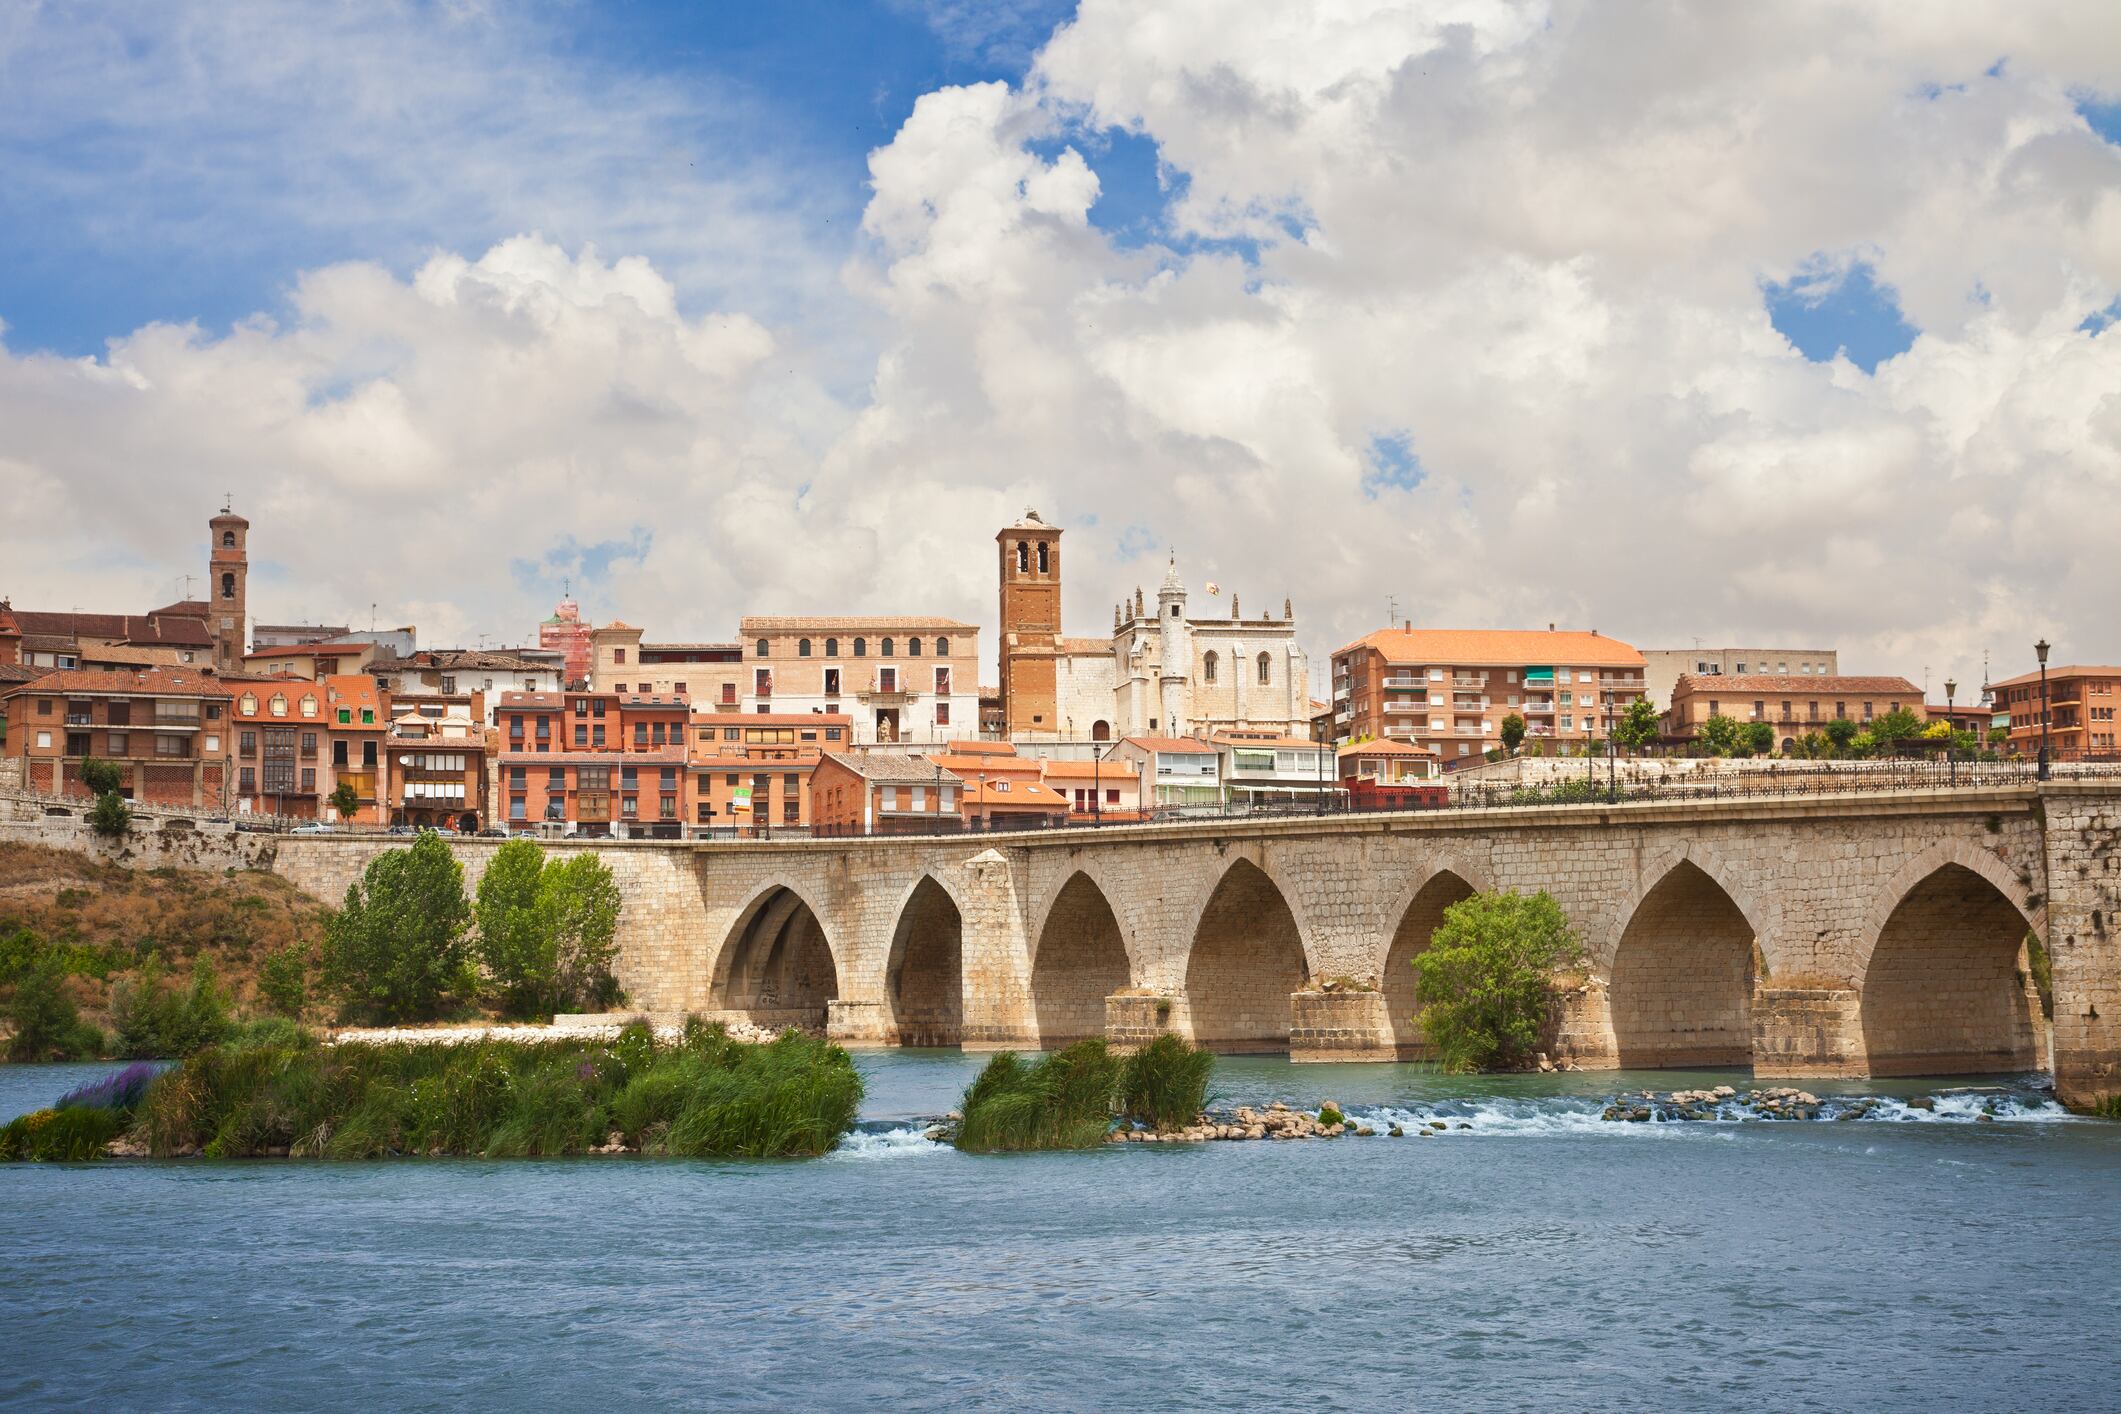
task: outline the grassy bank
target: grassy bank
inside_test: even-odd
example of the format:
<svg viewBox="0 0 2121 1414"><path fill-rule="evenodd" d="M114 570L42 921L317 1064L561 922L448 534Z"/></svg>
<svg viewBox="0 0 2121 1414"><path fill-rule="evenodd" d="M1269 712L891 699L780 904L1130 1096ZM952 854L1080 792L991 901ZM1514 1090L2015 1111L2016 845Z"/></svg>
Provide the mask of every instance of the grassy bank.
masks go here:
<svg viewBox="0 0 2121 1414"><path fill-rule="evenodd" d="M1204 1106L1214 1058L1169 1034L1125 1058L1113 1055L1101 1039L1086 1040L1029 1063L1010 1051L995 1055L963 1095L954 1141L959 1148L979 1153L1092 1148L1104 1142L1117 1119L1158 1131L1190 1124Z"/></svg>
<svg viewBox="0 0 2121 1414"><path fill-rule="evenodd" d="M442 1046L410 1044L323 1046L291 1027L276 1036L210 1047L157 1077L127 1106L111 1106L121 1122L73 1120L62 1108L23 1117L0 1132L0 1158L84 1157L60 1148L88 1144L96 1127L111 1127L96 1150L119 1134L151 1156L274 1157L365 1159L392 1156L520 1156L626 1152L687 1157L806 1157L826 1153L855 1122L863 1085L843 1049L792 1033L764 1046L734 1042L719 1027L693 1023L678 1041L660 1043L646 1026L632 1026L608 1043L583 1039Z"/></svg>

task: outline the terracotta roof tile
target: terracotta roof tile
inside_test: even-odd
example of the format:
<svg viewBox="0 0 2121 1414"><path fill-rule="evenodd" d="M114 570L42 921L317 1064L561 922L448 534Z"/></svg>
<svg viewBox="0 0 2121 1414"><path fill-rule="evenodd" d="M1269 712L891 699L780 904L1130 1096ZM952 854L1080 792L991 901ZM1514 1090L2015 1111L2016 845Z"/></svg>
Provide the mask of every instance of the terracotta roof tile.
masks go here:
<svg viewBox="0 0 2121 1414"><path fill-rule="evenodd" d="M1886 693L1903 695L1920 701L1921 690L1904 677L1888 676L1752 675L1718 674L1702 675L1685 674L1675 680L1674 696L1686 689L1698 694L1725 692L1735 694L1749 692L1806 694L1861 693Z"/></svg>
<svg viewBox="0 0 2121 1414"><path fill-rule="evenodd" d="M1200 739L1151 736L1131 736L1122 739L1124 743L1161 753L1174 754L1183 753L1216 754L1215 747Z"/></svg>
<svg viewBox="0 0 2121 1414"><path fill-rule="evenodd" d="M2121 666L2067 664L2050 666L2047 671L2051 697L2057 680L2064 678L2090 677L2095 678L2121 678ZM2040 680L2040 672L2036 670L1989 684L1997 688L2036 685Z"/></svg>
<svg viewBox="0 0 2121 1414"><path fill-rule="evenodd" d="M884 783L955 783L962 779L949 770L940 768L927 758L868 753L828 752L822 754L869 781Z"/></svg>
<svg viewBox="0 0 2121 1414"><path fill-rule="evenodd" d="M1579 631L1413 629L1388 628L1373 632L1336 651L1334 657L1362 645L1377 649L1389 662L1432 666L1595 666L1645 668L1644 656L1631 645L1604 635Z"/></svg>
<svg viewBox="0 0 2121 1414"><path fill-rule="evenodd" d="M132 671L61 670L45 672L21 690L54 694L73 693L116 695L188 696L226 699L231 695L217 678L194 669L154 668Z"/></svg>

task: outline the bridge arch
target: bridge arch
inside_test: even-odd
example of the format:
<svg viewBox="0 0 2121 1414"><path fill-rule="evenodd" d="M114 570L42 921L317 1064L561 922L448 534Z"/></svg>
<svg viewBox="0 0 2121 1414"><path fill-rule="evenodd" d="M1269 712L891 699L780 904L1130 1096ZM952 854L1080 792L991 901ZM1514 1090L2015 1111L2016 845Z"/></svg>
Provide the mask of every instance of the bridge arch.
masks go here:
<svg viewBox="0 0 2121 1414"><path fill-rule="evenodd" d="M1946 845L1929 851L1902 869L1884 893L1862 955L1860 1005L1865 1052L1872 1075L1971 1074L2030 1070L2042 1066L2039 1000L2030 978L2025 939L2044 925L2044 911L2032 905L2029 888L1990 852Z"/></svg>
<svg viewBox="0 0 2121 1414"><path fill-rule="evenodd" d="M1041 1046L1049 1050L1079 1040L1105 1034L1105 997L1131 983L1133 952L1109 897L1090 873L1078 868L1054 895L1033 938L1031 993L1035 1023Z"/></svg>
<svg viewBox="0 0 2121 1414"><path fill-rule="evenodd" d="M1425 1059L1428 1054L1427 1044L1416 1019L1414 957L1426 950L1448 907L1480 891L1474 881L1485 877L1457 862L1438 866L1405 897L1397 909L1396 923L1388 917L1386 926L1391 926L1379 975L1395 1049L1400 1059Z"/></svg>
<svg viewBox="0 0 2121 1414"><path fill-rule="evenodd" d="M1241 856L1224 870L1196 916L1184 983L1192 1035L1196 1044L1227 1053L1287 1051L1292 1024L1291 996L1308 978L1306 951L1295 916L1281 888L1260 864Z"/></svg>
<svg viewBox="0 0 2121 1414"><path fill-rule="evenodd" d="M963 920L959 902L933 872L921 875L899 900L885 972L885 1001L892 1031L901 1046L961 1046L963 1042Z"/></svg>
<svg viewBox="0 0 2121 1414"><path fill-rule="evenodd" d="M1681 852L1643 875L1647 884L1627 912L1612 955L1609 980L1609 1004L1617 1063L1623 1068L1750 1065L1752 1061L1752 1002L1755 983L1755 944L1764 935L1727 886L1689 852Z"/></svg>
<svg viewBox="0 0 2121 1414"><path fill-rule="evenodd" d="M799 890L782 882L762 886L742 905L718 953L710 993L713 1008L751 1013L765 1025L789 1021L824 1029L828 1003L840 996L837 954L818 914Z"/></svg>

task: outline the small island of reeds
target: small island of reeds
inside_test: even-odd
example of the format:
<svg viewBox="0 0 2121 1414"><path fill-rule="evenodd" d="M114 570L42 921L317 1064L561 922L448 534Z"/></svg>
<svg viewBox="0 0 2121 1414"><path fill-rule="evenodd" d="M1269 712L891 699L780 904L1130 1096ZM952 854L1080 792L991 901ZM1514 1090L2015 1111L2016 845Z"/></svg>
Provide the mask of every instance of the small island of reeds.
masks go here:
<svg viewBox="0 0 2121 1414"><path fill-rule="evenodd" d="M0 1128L0 1159L81 1160L113 1152L158 1157L374 1159L395 1156L507 1157L631 1153L685 1157L807 1158L825 1153L854 1125L863 1083L843 1048L792 1032L762 1046L735 1041L719 1026L693 1021L674 1039L662 1040L645 1024L630 1025L609 1041L585 1038L436 1045L404 1043L323 1045L291 1024L204 1049L166 1070L135 1066Z"/></svg>
<svg viewBox="0 0 2121 1414"><path fill-rule="evenodd" d="M962 1150L984 1152L1084 1149L1104 1144L1117 1123L1155 1131L1174 1130L1193 1122L1204 1106L1214 1057L1167 1033L1124 1058L1113 1053L1102 1039L1088 1039L1030 1062L1010 1051L996 1054L964 1093L952 1141Z"/></svg>

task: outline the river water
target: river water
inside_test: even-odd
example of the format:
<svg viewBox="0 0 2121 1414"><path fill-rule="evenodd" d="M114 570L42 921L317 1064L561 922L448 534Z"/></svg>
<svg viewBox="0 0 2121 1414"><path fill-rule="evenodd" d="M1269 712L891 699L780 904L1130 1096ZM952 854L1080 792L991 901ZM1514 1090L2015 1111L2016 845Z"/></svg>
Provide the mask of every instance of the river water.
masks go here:
<svg viewBox="0 0 2121 1414"><path fill-rule="evenodd" d="M1299 1066L1264 1058L1222 1061L1214 1091L1227 1102L1335 1100L1355 1114L1471 1124L1434 1138L1117 1147L1086 1154L973 1157L926 1143L910 1120L949 1109L980 1061L947 1051L860 1054L869 1085L863 1132L819 1162L721 1163L652 1160L158 1163L0 1167L0 1403L100 1407L502 1408L674 1404L740 1407L1323 1407L2116 1408L2121 1386L2121 1125L2067 1118L2036 1094L1945 1096L1934 1113L1883 1103L1861 1120L1603 1123L1605 1100L1629 1088L1748 1082L1711 1072L1455 1079L1410 1066ZM104 1067L0 1067L0 1118L36 1107ZM1910 1096L1966 1083L1894 1081L1813 1090Z"/></svg>

